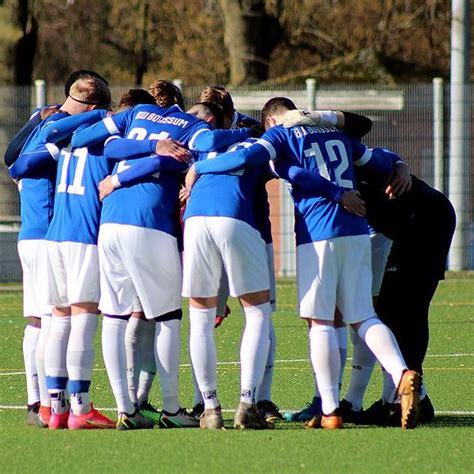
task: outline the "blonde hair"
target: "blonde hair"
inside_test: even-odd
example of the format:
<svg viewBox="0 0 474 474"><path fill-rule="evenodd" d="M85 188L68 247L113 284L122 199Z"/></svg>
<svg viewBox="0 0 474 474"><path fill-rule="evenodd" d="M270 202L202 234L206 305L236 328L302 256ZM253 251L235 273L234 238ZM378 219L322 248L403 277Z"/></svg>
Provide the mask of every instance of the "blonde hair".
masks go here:
<svg viewBox="0 0 474 474"><path fill-rule="evenodd" d="M104 82L92 76L85 76L72 83L69 93L69 97L78 102L90 105L95 105L103 107L109 107L111 100L110 90Z"/></svg>

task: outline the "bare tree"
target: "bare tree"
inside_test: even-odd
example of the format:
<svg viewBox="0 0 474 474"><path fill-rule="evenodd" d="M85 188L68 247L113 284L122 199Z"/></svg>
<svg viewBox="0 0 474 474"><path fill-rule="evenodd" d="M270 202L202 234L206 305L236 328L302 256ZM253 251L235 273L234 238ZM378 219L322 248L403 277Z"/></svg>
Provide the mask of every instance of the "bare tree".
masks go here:
<svg viewBox="0 0 474 474"><path fill-rule="evenodd" d="M265 2L260 0L219 0L224 20L224 41L229 53L230 75L230 84L235 85L259 82L267 79L271 54L274 48L281 39L281 30L277 19L266 11Z"/></svg>

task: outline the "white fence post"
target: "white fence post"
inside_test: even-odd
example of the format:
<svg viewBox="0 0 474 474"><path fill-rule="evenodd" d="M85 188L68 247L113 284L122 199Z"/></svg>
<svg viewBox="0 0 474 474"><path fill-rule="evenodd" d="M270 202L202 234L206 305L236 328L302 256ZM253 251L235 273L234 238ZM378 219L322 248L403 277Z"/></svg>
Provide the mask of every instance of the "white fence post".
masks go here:
<svg viewBox="0 0 474 474"><path fill-rule="evenodd" d="M434 187L441 192L445 192L444 179L444 151L445 147L444 136L444 82L442 78L433 78L433 143L434 165Z"/></svg>
<svg viewBox="0 0 474 474"><path fill-rule="evenodd" d="M306 82L307 100L307 108L311 111L316 110L316 79L312 78L308 78L305 82Z"/></svg>
<svg viewBox="0 0 474 474"><path fill-rule="evenodd" d="M42 107L46 105L46 82L43 80L35 80L34 84L35 86L35 98L36 108L38 108Z"/></svg>

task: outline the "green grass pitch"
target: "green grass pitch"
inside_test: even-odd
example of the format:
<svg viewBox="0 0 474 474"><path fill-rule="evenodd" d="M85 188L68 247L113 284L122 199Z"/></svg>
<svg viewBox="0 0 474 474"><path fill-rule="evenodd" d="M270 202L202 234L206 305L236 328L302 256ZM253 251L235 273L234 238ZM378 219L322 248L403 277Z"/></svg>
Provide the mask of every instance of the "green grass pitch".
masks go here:
<svg viewBox="0 0 474 474"><path fill-rule="evenodd" d="M426 384L437 413L435 422L407 432L397 428L358 427L349 424L341 431L306 430L301 424L281 422L271 431L239 431L232 429L232 411L238 403L239 371L239 342L244 318L233 300L232 314L215 333L219 360L219 394L225 413L227 431L208 432L197 429L179 430L148 430L129 432L91 430L79 432L41 430L24 426L25 386L21 348L24 323L21 313L21 293L7 288L0 293L0 470L4 473L17 472L206 472L332 472L392 472L443 473L474 472L474 278L468 274L456 274L441 282L431 307L431 341L426 363ZM307 354L307 339L305 325L295 315L296 302L294 282L281 280L278 285L278 312L273 316L278 338L273 390L273 398L282 410L298 410L312 398L312 376ZM92 398L97 407L113 408L114 404L105 371L97 336L96 368L93 381ZM190 409L193 398L187 344L188 323L185 315L182 331L181 403ZM376 370L365 400L366 407L380 396L380 371ZM157 379L150 400L160 406L159 385ZM349 377L347 372L344 383L346 389Z"/></svg>

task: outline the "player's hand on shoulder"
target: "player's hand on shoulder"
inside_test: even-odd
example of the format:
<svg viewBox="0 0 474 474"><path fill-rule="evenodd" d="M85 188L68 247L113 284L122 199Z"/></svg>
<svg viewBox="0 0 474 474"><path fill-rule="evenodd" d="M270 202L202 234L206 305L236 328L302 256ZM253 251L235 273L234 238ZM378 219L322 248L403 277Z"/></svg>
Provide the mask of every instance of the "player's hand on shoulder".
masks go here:
<svg viewBox="0 0 474 474"><path fill-rule="evenodd" d="M403 194L411 189L412 185L412 179L408 165L405 162L399 161L395 166L394 172L386 189L385 193L392 199Z"/></svg>
<svg viewBox="0 0 474 474"><path fill-rule="evenodd" d="M115 190L117 186L114 183L111 175L107 175L99 184L99 197L101 201Z"/></svg>
<svg viewBox="0 0 474 474"><path fill-rule="evenodd" d="M181 162L190 163L192 162L192 156L189 150L188 150L179 142L175 140L167 138L168 139L159 140L156 146L155 151L157 155L165 156L169 156Z"/></svg>
<svg viewBox="0 0 474 474"><path fill-rule="evenodd" d="M365 204L360 195L359 191L355 190L349 190L344 192L339 202L343 206L345 210L360 217L364 217L366 214Z"/></svg>
<svg viewBox="0 0 474 474"><path fill-rule="evenodd" d="M294 110L290 110L284 114L281 120L281 124L286 128L290 128L295 126L310 125L318 125L319 121L314 119L316 118L313 115L318 112L309 112L305 110L296 109Z"/></svg>

